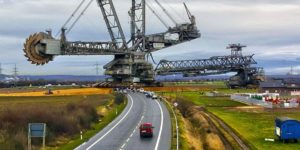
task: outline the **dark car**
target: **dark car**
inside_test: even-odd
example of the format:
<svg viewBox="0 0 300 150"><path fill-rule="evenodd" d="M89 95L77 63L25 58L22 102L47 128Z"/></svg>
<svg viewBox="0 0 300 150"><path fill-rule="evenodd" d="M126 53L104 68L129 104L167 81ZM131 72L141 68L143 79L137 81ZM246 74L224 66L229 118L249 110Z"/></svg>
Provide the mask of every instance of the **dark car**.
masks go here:
<svg viewBox="0 0 300 150"><path fill-rule="evenodd" d="M144 123L140 126L139 130L140 128L140 136L141 138L148 137L153 137L153 128L154 128L151 123Z"/></svg>
<svg viewBox="0 0 300 150"><path fill-rule="evenodd" d="M145 95L147 98L151 98L152 96L151 92L146 92Z"/></svg>

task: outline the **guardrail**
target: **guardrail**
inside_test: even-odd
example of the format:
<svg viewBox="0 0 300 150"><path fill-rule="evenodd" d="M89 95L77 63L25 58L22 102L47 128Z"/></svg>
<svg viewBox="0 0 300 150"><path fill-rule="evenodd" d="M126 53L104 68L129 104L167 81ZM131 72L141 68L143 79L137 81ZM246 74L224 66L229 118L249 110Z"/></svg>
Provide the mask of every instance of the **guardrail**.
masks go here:
<svg viewBox="0 0 300 150"><path fill-rule="evenodd" d="M175 112L172 106L167 100L163 98L163 99L165 102L166 103L167 103L172 111L176 124L176 150L179 150L179 133L178 120Z"/></svg>

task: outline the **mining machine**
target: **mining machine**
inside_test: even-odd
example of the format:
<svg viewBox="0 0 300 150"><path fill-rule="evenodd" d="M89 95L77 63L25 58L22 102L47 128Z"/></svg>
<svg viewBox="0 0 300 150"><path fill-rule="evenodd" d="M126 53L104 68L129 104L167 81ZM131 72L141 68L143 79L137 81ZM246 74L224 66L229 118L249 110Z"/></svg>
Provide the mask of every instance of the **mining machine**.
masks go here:
<svg viewBox="0 0 300 150"><path fill-rule="evenodd" d="M172 18L170 14L159 1L155 0L155 1L159 6L176 24L172 27L168 27L165 32L148 35L146 33L146 6L159 18L162 23L167 26L163 19L146 3L146 0L132 0L131 10L129 10L131 35L129 40L126 40L122 27L112 0L96 0L101 11L109 34L112 40L107 42L97 41L93 42L89 41L68 41L66 34L72 29L74 25L84 13L93 0L90 1L72 25L67 30L66 25L83 4L85 0L83 0L75 10L72 15L61 29L60 38L55 38L50 31L36 33L29 36L24 45L24 49L25 55L32 64L39 65L44 65L53 60L55 56L88 55L113 55L114 59L104 66L105 74L111 77L107 81L114 83L141 83L147 85L155 83L155 73L152 64L147 61L147 57L153 52L199 38L201 35L197 28L195 18L184 4L190 22L179 24Z"/></svg>
<svg viewBox="0 0 300 150"><path fill-rule="evenodd" d="M208 59L186 60L178 60L174 61L162 60L160 61L155 70L158 75L164 75L183 74L183 76L187 77L204 76L211 75L224 74L234 72L237 74L232 76L227 83L227 86L231 88L244 87L257 87L261 81L265 81L265 77L263 68L252 66L257 64L252 55L244 56L242 53L242 49L247 46L239 44L231 44L226 48L231 50L231 55L225 56L215 56Z"/></svg>

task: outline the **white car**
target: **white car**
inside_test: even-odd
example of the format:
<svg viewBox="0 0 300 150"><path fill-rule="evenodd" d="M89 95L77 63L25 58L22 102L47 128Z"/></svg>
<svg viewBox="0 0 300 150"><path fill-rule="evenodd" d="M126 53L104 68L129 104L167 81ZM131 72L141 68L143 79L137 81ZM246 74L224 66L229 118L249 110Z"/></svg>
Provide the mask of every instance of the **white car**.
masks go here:
<svg viewBox="0 0 300 150"><path fill-rule="evenodd" d="M152 99L158 99L158 96L154 94L152 95Z"/></svg>
<svg viewBox="0 0 300 150"><path fill-rule="evenodd" d="M142 87L141 89L140 87L139 92L144 93L145 91Z"/></svg>

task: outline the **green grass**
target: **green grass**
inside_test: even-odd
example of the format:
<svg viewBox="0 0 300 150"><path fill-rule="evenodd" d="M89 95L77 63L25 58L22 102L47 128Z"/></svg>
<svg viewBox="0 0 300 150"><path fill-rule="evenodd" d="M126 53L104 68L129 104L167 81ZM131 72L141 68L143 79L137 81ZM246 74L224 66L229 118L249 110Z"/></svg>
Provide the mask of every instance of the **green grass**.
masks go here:
<svg viewBox="0 0 300 150"><path fill-rule="evenodd" d="M78 135L75 139L71 141L67 144L58 148L60 150L71 150L77 147L83 143L83 142L87 141L96 134L104 128L118 116L123 111L127 104L127 101L125 104L123 103L114 107L113 107L101 121L99 124L94 124L92 130L89 130L83 134L83 140L80 139L80 135ZM116 111L117 109L119 113L117 114L116 115Z"/></svg>
<svg viewBox="0 0 300 150"><path fill-rule="evenodd" d="M176 149L176 143L177 145L176 139L177 135L176 137L176 123L174 115L172 111L172 107L170 103L166 101L164 101L165 105L168 110L170 116L172 128L172 132L171 145L171 149L173 149L171 150Z"/></svg>
<svg viewBox="0 0 300 150"><path fill-rule="evenodd" d="M215 90L221 93L227 94L240 93L255 93L259 91L256 89L232 89L224 88L220 88Z"/></svg>
<svg viewBox="0 0 300 150"><path fill-rule="evenodd" d="M180 142L179 143L179 149L183 149L184 150L189 148L187 139L183 136L184 130L185 129L184 126L183 117L178 110L174 110L175 116L176 114L179 130L179 138L178 138ZM176 150L177 146L177 142L176 127L176 121L172 111L172 106L169 101L164 101L168 110L169 111L172 123L172 131L171 148L172 150Z"/></svg>
<svg viewBox="0 0 300 150"><path fill-rule="evenodd" d="M230 98L228 97L210 97L201 95L201 93L197 92L192 92L188 93L176 93L178 94L173 93L169 93L164 95L165 96L170 96L174 98L179 97L183 97L187 99L195 104L200 106L211 107L228 107L241 106L245 106L245 104L230 100Z"/></svg>
<svg viewBox="0 0 300 150"><path fill-rule="evenodd" d="M244 104L230 100L230 98L228 97L211 97L203 96L198 93L199 94L191 93L182 94L182 96L186 98L192 102L197 105L209 107L230 107L239 106L243 106Z"/></svg>
<svg viewBox="0 0 300 150"><path fill-rule="evenodd" d="M300 144L296 143L284 144L278 141L274 142L265 142L264 139L267 138L276 138L274 134L274 121L277 116L285 116L298 119L300 120L300 111L288 112L284 112L280 111L276 112L263 112L259 113L255 112L244 112L236 110L229 109L223 108L209 107L208 110L216 115L224 121L229 125L249 142L258 149L264 150L267 149L278 150L287 149L292 150L296 150L300 149Z"/></svg>
<svg viewBox="0 0 300 150"><path fill-rule="evenodd" d="M237 109L232 109L232 107L239 106L244 106L244 104L232 101L227 97L207 97L203 96L198 93L186 93L179 95L191 101L197 105L206 107L206 109L214 114L224 121L244 139L252 146L257 149L262 150L286 150L284 149L292 150L296 150L300 149L300 143L294 143L284 144L278 141L274 142L267 142L263 139L268 138L272 138L277 139L274 134L274 121L276 117L281 116L285 116L293 118L300 120L300 111L295 110L289 111L284 110L270 111L272 110L264 111L248 111ZM175 96L174 92L171 96ZM227 93L231 90L226 90Z"/></svg>
<svg viewBox="0 0 300 150"><path fill-rule="evenodd" d="M7 108L8 107L18 107L37 106L43 106L56 105L60 106L65 105L72 102L76 102L75 103L87 100L90 101L94 102L98 102L99 100L108 99L112 99L112 96L106 95L88 95L86 96L53 96L49 97L45 96L41 97L0 97L0 111Z"/></svg>
<svg viewBox="0 0 300 150"><path fill-rule="evenodd" d="M226 88L226 86L225 82L221 81L211 81L213 82L207 81L201 81L197 82L193 81L194 82L165 82L163 83L165 87L166 86L194 86L201 87L205 86L206 87L208 86L216 88Z"/></svg>
<svg viewBox="0 0 300 150"><path fill-rule="evenodd" d="M176 113L178 117L178 121L179 135L179 149L185 150L189 149L189 144L188 140L184 135L186 131L183 119L184 119L182 115L181 116L180 112L176 111Z"/></svg>

